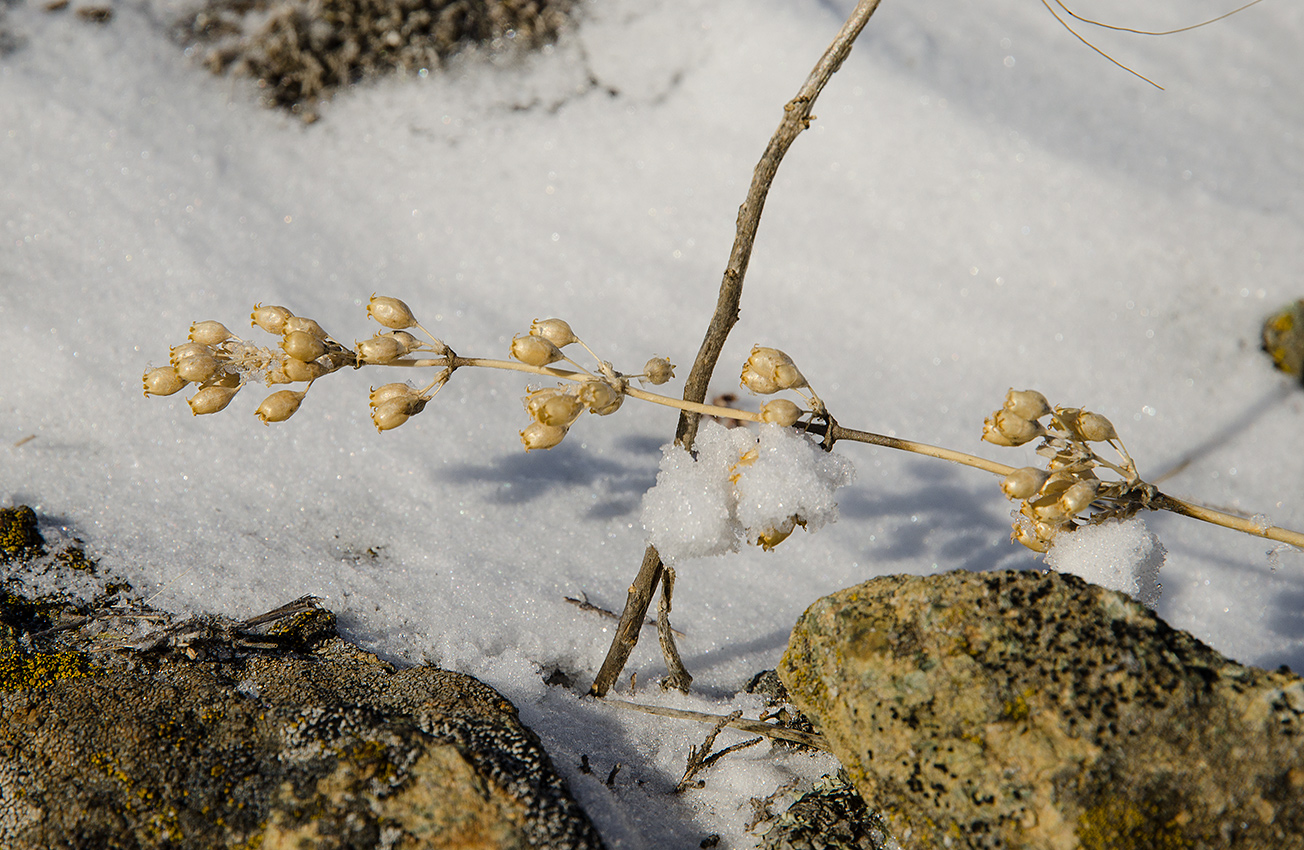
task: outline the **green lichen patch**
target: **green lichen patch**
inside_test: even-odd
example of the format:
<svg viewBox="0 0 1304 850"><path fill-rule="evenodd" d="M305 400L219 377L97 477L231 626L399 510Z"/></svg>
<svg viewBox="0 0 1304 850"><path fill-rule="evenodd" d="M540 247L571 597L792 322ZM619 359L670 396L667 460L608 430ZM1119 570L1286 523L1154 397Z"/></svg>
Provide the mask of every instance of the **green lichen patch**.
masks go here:
<svg viewBox="0 0 1304 850"><path fill-rule="evenodd" d="M30 559L44 553L44 541L39 531L35 512L31 507L23 505L0 509L0 564Z"/></svg>

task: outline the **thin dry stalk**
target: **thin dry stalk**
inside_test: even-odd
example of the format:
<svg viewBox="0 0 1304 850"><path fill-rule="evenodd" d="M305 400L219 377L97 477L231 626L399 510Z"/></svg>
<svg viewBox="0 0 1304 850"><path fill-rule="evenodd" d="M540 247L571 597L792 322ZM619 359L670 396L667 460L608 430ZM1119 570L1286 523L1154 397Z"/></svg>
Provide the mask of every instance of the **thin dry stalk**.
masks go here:
<svg viewBox="0 0 1304 850"><path fill-rule="evenodd" d="M677 648L669 619L675 576L673 568L665 567L663 571L662 594L658 607L657 625L660 647L668 669L668 675L661 683L663 688L673 688L687 694L693 678L684 665Z"/></svg>
<svg viewBox="0 0 1304 850"><path fill-rule="evenodd" d="M604 699L605 704L650 714L678 719L715 723L723 720L725 726L826 751L829 751L829 744L823 735L783 727L761 721L738 717L734 718L706 713L631 702L612 697Z"/></svg>
<svg viewBox="0 0 1304 850"><path fill-rule="evenodd" d="M690 746L685 772L675 789L678 794L690 788L702 788L704 783L693 778L698 774L726 756L742 749L756 745L762 741L762 736L732 745L714 753L710 753L716 738L725 726L741 717L742 711L736 711L725 717L719 718L700 746Z"/></svg>
<svg viewBox="0 0 1304 850"><path fill-rule="evenodd" d="M684 401L702 403L729 332L738 320L743 282L750 259L764 204L782 158L800 133L809 127L815 102L828 81L840 67L880 0L860 0L795 96L784 108L784 116L755 168L748 193L738 212L735 238L714 313L703 342L685 384ZM639 637L639 629L662 574L663 565L655 547L648 546L639 573L629 590L626 605L611 645L590 691L593 696L604 697L619 677ZM701 415L684 410L680 417L675 440L686 449L692 449Z"/></svg>

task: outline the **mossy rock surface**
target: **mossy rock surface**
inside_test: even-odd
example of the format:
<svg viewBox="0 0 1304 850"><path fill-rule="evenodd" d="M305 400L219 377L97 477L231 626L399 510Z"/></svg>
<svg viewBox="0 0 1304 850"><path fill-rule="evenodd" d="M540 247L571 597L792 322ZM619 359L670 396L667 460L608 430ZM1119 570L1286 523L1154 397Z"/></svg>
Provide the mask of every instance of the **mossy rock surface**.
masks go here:
<svg viewBox="0 0 1304 850"><path fill-rule="evenodd" d="M398 669L338 637L332 615L307 598L241 623L214 617L178 619L137 604L100 607L9 594L0 603L0 846L9 850L133 848L601 848L601 839L508 699L469 676L428 666Z"/></svg>
<svg viewBox="0 0 1304 850"><path fill-rule="evenodd" d="M879 578L821 599L801 616L778 671L798 708L824 733L869 807L882 813L901 848L1048 848L1055 850L1157 850L1230 847L1264 850L1304 848L1304 680L1284 670L1274 672L1233 663L1185 632L1175 630L1130 597L1054 572L957 573Z"/></svg>

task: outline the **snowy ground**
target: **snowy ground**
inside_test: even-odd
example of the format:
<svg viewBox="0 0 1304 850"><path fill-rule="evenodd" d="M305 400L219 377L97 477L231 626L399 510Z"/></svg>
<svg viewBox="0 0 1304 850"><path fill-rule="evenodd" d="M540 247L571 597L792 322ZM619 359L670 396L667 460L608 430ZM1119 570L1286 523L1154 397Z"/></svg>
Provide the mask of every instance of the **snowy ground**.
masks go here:
<svg viewBox="0 0 1304 850"><path fill-rule="evenodd" d="M336 99L313 126L259 107L249 84L208 76L169 35L178 7L132 0L101 26L29 1L8 7L0 65L0 337L6 357L0 393L0 503L37 506L51 535L70 534L166 607L249 616L308 593L323 596L350 637L396 661L431 661L481 677L516 701L613 847L691 846L715 832L725 847L751 847L748 798L831 769L831 762L754 747L716 767L703 791L669 796L701 726L617 712L542 681L558 668L584 690L610 640L609 623L565 601L568 596L619 609L645 545L638 510L676 416L632 402L611 418L588 417L552 452L521 452L523 378L508 373L461 371L424 413L398 430L378 435L367 416L366 389L392 376L343 372L319 383L290 422L266 429L252 415L262 392L248 388L219 416L192 417L182 395L144 400L139 377L203 318L243 329L254 302L284 304L349 342L375 332L363 309L373 290L403 298L461 354L500 357L534 317L559 316L620 369L668 354L685 375L706 326L751 168L791 97L853 3L844 0L592 0L578 28L548 53L503 68L470 60L447 72L365 85ZM1010 386L1039 388L1055 403L1091 407L1112 418L1148 478L1196 457L1163 487L1174 494L1304 528L1304 396L1256 350L1263 316L1304 293L1304 106L1299 77L1304 5L1271 0L1205 29L1159 39L1090 30L1095 43L1166 87L1162 92L1091 53L1033 0L886 0L815 110L818 119L789 154L771 196L716 392L728 392L754 341L786 349L843 424L963 449L1019 466L1032 452L980 444L981 423ZM795 617L820 595L884 573L1041 566L1033 554L1008 542L1009 505L986 473L849 444L859 479L840 492L840 522L776 548L680 564L674 616L698 693L686 699L643 690L662 670L650 638L632 659L642 698L710 712L758 706L732 696L756 671L775 666ZM1159 613L1241 662L1304 667L1304 555L1175 516L1147 519L1168 550ZM1171 28L1228 10L1229 3L1083 2L1082 13L1136 27Z"/></svg>

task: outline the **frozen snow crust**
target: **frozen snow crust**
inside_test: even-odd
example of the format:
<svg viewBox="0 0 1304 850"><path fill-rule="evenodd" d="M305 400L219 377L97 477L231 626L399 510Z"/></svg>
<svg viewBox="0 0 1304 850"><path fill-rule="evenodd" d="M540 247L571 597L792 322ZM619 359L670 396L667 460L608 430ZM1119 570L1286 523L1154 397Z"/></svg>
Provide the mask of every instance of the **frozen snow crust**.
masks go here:
<svg viewBox="0 0 1304 850"><path fill-rule="evenodd" d="M692 454L673 442L665 446L656 485L643 498L641 521L649 539L667 563L737 551L741 545L793 530L795 523L812 532L837 519L834 491L854 480L855 471L850 461L838 453L825 452L811 437L778 425L764 424L756 431L743 427L730 429L710 420L702 422Z"/></svg>

